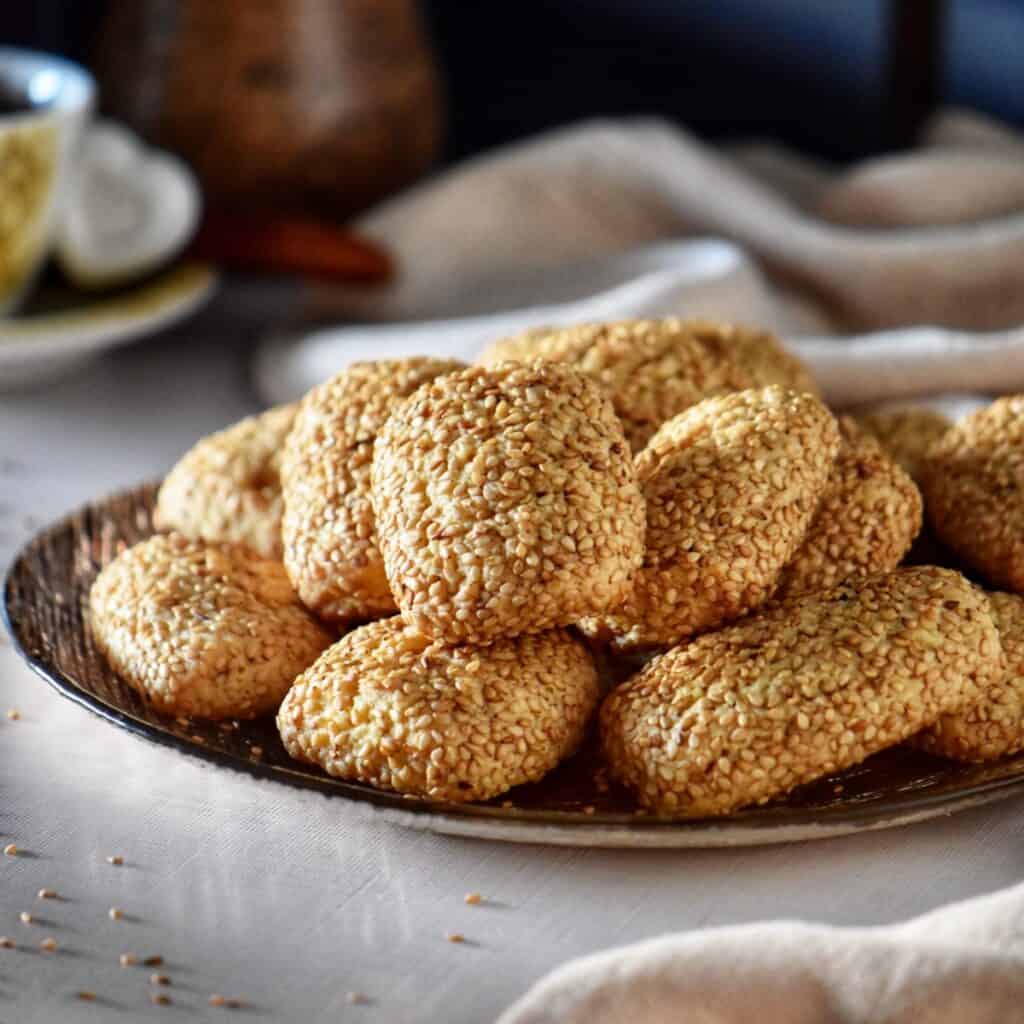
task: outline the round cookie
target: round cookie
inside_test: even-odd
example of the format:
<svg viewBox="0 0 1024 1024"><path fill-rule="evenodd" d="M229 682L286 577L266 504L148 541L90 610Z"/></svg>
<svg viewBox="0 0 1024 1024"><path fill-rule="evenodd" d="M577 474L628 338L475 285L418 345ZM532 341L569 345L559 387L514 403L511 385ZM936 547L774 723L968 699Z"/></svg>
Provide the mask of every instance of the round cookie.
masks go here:
<svg viewBox="0 0 1024 1024"><path fill-rule="evenodd" d="M782 573L775 598L827 589L841 582L895 569L907 554L922 526L922 499L914 482L882 449L878 441L861 430L854 421L845 416L839 420L841 444L829 481L805 538Z"/></svg>
<svg viewBox="0 0 1024 1024"><path fill-rule="evenodd" d="M781 602L750 618L663 654L606 698L600 714L602 746L613 774L630 787L644 806L665 814L695 816L725 814L749 804L766 802L814 779L854 765L880 749L899 743L946 714L955 713L1001 678L1004 669L999 636L984 594L954 571L925 567L908 569Z"/></svg>
<svg viewBox="0 0 1024 1024"><path fill-rule="evenodd" d="M518 364L509 362L490 368L475 366L430 383L395 411L377 438L373 461L373 502L388 581L405 621L426 635L454 642L481 642L549 629L607 609L622 601L643 558L644 508L624 434L610 403L593 383L570 367L551 363Z"/></svg>
<svg viewBox="0 0 1024 1024"><path fill-rule="evenodd" d="M996 592L988 594L992 614L998 628L1006 663L1005 677L989 687L979 698L957 714L945 715L934 725L917 736L914 741L915 745L932 753L959 760L977 762L992 760L1024 750L1024 598L1014 594Z"/></svg>
<svg viewBox="0 0 1024 1024"><path fill-rule="evenodd" d="M328 774L431 799L465 802L490 799L521 783L538 780L577 748L599 695L597 672L585 645L565 629L500 641L482 648L470 645L450 647L410 630L396 617L359 627L335 644L296 680L276 716L284 746L292 757L320 765Z"/></svg>
<svg viewBox="0 0 1024 1024"><path fill-rule="evenodd" d="M524 362L536 359L569 364L598 384L611 400L633 451L641 450L662 423L705 398L754 386L758 382L722 349L706 346L678 319L586 324L562 329L540 329L493 343L479 358L483 366L509 360Z"/></svg>
<svg viewBox="0 0 1024 1024"><path fill-rule="evenodd" d="M193 539L244 544L261 557L281 559L281 523L283 507L280 480L281 453L295 415L296 406L292 404L271 409L261 414L249 417L221 431L200 440L167 474L158 494L155 521L161 530L174 530Z"/></svg>
<svg viewBox="0 0 1024 1024"><path fill-rule="evenodd" d="M456 361L422 357L402 360L356 363L311 391L302 399L283 455L281 473L285 510L283 521L284 565L302 601L324 620L342 626L392 614L396 611L378 547L370 491L370 474L375 438L394 407L426 382L465 365Z"/></svg>
<svg viewBox="0 0 1024 1024"><path fill-rule="evenodd" d="M959 421L931 446L925 458L921 483L927 517L937 537L994 586L1015 592L1024 592L1024 395L1003 398Z"/></svg>
<svg viewBox="0 0 1024 1024"><path fill-rule="evenodd" d="M772 596L781 572L803 540L825 489L839 445L838 425L829 411L813 396L771 387L706 400L665 424L634 461L647 509L647 538L643 564L632 593L621 606L604 616L584 619L579 625L590 637L609 640L620 651L668 646L746 614Z"/></svg>
<svg viewBox="0 0 1024 1024"><path fill-rule="evenodd" d="M165 713L210 719L253 718L275 709L299 672L309 666L333 639L299 603L280 563L260 559L243 546L213 545L172 534L154 536L123 552L99 574L89 593L90 625L95 641L110 663L129 685Z"/></svg>
<svg viewBox="0 0 1024 1024"><path fill-rule="evenodd" d="M856 419L860 426L877 439L893 459L916 481L921 481L922 465L927 451L952 425L944 415L929 409L917 407L893 408L858 414Z"/></svg>

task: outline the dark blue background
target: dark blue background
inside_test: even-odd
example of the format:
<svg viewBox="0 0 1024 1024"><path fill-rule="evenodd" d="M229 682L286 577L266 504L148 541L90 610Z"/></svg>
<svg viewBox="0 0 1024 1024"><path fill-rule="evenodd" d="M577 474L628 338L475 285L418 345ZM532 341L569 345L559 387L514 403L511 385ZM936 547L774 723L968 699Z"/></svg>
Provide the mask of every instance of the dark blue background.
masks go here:
<svg viewBox="0 0 1024 1024"><path fill-rule="evenodd" d="M820 155L846 159L885 147L887 3L882 0L425 0L423 6L446 80L451 112L448 157L453 158L554 125L594 114L661 113L712 137L773 136ZM949 0L943 35L942 100L973 106L1024 125L1024 0ZM35 0L0 4L0 41L59 50L86 61L103 7L103 0Z"/></svg>

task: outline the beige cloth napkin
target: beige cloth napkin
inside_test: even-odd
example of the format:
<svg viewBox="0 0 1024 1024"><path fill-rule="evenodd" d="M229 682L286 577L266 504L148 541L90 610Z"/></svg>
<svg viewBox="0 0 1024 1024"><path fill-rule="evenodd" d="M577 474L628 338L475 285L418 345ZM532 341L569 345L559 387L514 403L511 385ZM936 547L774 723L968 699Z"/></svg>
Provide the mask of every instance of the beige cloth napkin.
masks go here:
<svg viewBox="0 0 1024 1024"><path fill-rule="evenodd" d="M955 904L897 926L874 928L839 928L795 922L766 923L667 936L577 960L552 972L502 1015L498 1024L640 1024L856 1024L1015 1024L1024 1020L1024 884L1001 893Z"/></svg>
<svg viewBox="0 0 1024 1024"><path fill-rule="evenodd" d="M703 314L759 323L777 330L811 363L832 403L846 405L908 395L1024 389L1024 139L977 115L951 110L927 126L918 149L838 172L764 143L717 150L670 124L655 120L589 122L509 146L464 164L379 206L356 225L391 248L399 260L400 278L384 290L324 289L318 294L321 315L375 322L374 326L329 328L267 344L255 364L256 383L270 401L289 400L351 360L432 350L468 358L494 337L532 325L630 316Z"/></svg>

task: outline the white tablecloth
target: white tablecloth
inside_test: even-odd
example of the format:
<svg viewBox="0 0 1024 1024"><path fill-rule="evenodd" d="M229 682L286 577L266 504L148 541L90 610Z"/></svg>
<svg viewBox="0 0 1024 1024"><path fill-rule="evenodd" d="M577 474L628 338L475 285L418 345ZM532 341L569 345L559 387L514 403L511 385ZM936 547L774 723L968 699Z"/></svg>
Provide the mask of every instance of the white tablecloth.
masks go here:
<svg viewBox="0 0 1024 1024"><path fill-rule="evenodd" d="M20 721L0 716L0 843L16 843L24 855L0 858L0 933L16 940L17 950L0 949L0 1024L236 1019L206 1005L211 992L246 1000L252 1020L317 1022L370 1021L466 1024L491 1021L536 979L568 958L667 932L778 917L857 925L887 923L1018 881L1024 876L1024 801L1010 801L915 827L809 844L732 851L646 852L552 849L435 837L376 822L347 804L211 767L127 735L66 702L25 669L7 646L0 648L0 710L19 708ZM159 474L197 437L254 409L244 375L248 339L220 306L173 335L110 355L71 379L30 394L0 396L0 558L5 564L32 529L92 497ZM149 967L120 968L121 952L163 956L173 1007L150 1003ZM52 935L60 946L54 954L39 953L39 942ZM482 906L465 906L462 896L472 889L484 895ZM348 992L366 993L368 1005L350 1005ZM61 900L37 900L42 887L56 890ZM80 989L96 992L96 1004L77 1001ZM446 942L448 931L466 935L462 945ZM115 904L125 911L121 922L106 916ZM125 857L122 868L104 862L112 853ZM37 924L20 923L21 910L38 916Z"/></svg>

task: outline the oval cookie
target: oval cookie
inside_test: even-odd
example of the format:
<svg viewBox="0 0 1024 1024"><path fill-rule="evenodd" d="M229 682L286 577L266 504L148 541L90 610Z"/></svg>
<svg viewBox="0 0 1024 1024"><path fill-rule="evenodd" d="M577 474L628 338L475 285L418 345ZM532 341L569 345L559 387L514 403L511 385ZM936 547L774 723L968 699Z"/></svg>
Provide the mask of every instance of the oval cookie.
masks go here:
<svg viewBox="0 0 1024 1024"><path fill-rule="evenodd" d="M518 364L509 362L490 368L475 366L428 384L394 412L378 437L373 456L373 501L386 575L404 620L424 634L452 642L482 642L565 625L621 602L643 557L644 510L629 449L610 403L593 383L570 367L548 363Z"/></svg>
<svg viewBox="0 0 1024 1024"><path fill-rule="evenodd" d="M920 481L925 457L928 450L951 427L951 422L943 415L930 409L917 407L893 408L858 414L856 419L860 426L877 439L893 459L916 481Z"/></svg>
<svg viewBox="0 0 1024 1024"><path fill-rule="evenodd" d="M933 444L926 456L921 483L927 515L937 537L994 586L1016 592L1024 592L1024 395L1004 398L962 419Z"/></svg>
<svg viewBox="0 0 1024 1024"><path fill-rule="evenodd" d="M280 559L282 553L281 524L283 507L280 479L281 454L295 415L296 405L286 405L244 419L230 427L200 440L168 473L159 491L155 519L159 529L173 530L193 539L244 544L262 557Z"/></svg>
<svg viewBox="0 0 1024 1024"><path fill-rule="evenodd" d="M954 571L930 568L905 569L826 592L788 599L748 619L663 654L606 698L600 714L602 746L614 774L631 788L644 806L671 815L717 815L780 796L803 783L856 764L878 750L900 742L949 713L955 713L1001 678L1004 669L999 637L984 594Z"/></svg>
<svg viewBox="0 0 1024 1024"><path fill-rule="evenodd" d="M977 762L997 759L1024 750L1024 598L1017 595L996 592L988 595L994 620L998 628L1006 663L1005 676L986 690L979 698L957 714L945 715L935 725L915 737L915 745L930 752L959 760Z"/></svg>
<svg viewBox="0 0 1024 1024"><path fill-rule="evenodd" d="M828 410L813 396L771 387L704 401L663 426L635 461L647 511L647 535L643 564L632 593L621 606L603 617L584 619L579 625L589 636L609 640L618 651L670 645L744 615L772 596L781 572L803 540L828 480L839 445L838 425Z"/></svg>
<svg viewBox="0 0 1024 1024"><path fill-rule="evenodd" d="M671 319L587 324L559 329L538 329L494 343L482 355L479 362L489 366L505 360L530 361L536 359L569 364L595 382L611 400L633 451L641 450L661 424L705 398L754 386L758 383L723 349L704 345L682 321Z"/></svg>
<svg viewBox="0 0 1024 1024"><path fill-rule="evenodd" d="M896 569L911 547L922 525L922 503L920 494L912 479L884 452L878 442L859 428L854 421L846 417L839 420L841 445L826 488L805 538L782 573L776 597L827 589L843 581Z"/></svg>
<svg viewBox="0 0 1024 1024"><path fill-rule="evenodd" d="M466 645L451 647L416 634L397 617L359 627L330 648L298 679L281 706L277 720L282 740L291 757L320 765L328 774L410 794L450 801L486 800L524 782L537 781L577 748L598 699L598 676L586 646L564 629L497 642L485 647Z"/></svg>
<svg viewBox="0 0 1024 1024"><path fill-rule="evenodd" d="M100 573L89 592L90 626L98 647L125 681L161 710L171 714L211 719L256 717L275 709L295 678L333 639L299 603L280 563L260 559L241 546L213 545L172 534L153 536L122 553Z"/></svg>
<svg viewBox="0 0 1024 1024"><path fill-rule="evenodd" d="M394 407L424 383L464 365L454 361L423 357L404 360L356 363L307 394L301 403L282 460L284 564L301 600L322 619L341 626L393 614L396 610L379 552L370 492L370 474L375 438Z"/></svg>

